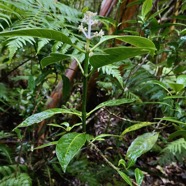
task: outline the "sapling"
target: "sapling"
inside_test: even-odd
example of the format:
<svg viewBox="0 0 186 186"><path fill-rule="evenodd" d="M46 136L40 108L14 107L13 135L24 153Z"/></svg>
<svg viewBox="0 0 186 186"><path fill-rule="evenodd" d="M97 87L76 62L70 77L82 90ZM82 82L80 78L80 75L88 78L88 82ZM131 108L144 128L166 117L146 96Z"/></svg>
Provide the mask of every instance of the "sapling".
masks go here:
<svg viewBox="0 0 186 186"><path fill-rule="evenodd" d="M133 103L136 99L127 99L125 98L109 100L98 105L92 110L87 113L87 90L88 80L94 71L103 66L117 62L140 55L149 54L153 55L156 49L154 43L150 40L146 38L138 36L115 35L111 36L104 36L104 33L102 29L98 31L93 32L93 27L98 24L97 15L98 14L87 11L84 16L78 28L80 32L82 32L86 40L83 48L79 48L77 44L64 34L59 31L48 29L38 28L14 30L7 32L0 32L0 36L27 36L51 39L63 42L68 44L75 48L84 56L82 62L75 54L51 53L49 57L42 59L41 64L43 68L50 64L69 58L76 60L82 73L83 79L82 111L79 111L74 109L62 108L56 108L47 110L33 115L24 120L22 123L17 126L15 130L22 127L27 127L40 122L57 114L73 114L79 117L82 123L72 126L68 126L68 128L58 141L43 145L42 148L51 145L56 145L56 154L63 171L65 172L68 165L75 155L79 152L86 142L94 147L108 164L117 171L122 178L130 185L132 185L130 178L123 172L109 161L95 146L93 142L97 140L102 140L106 137L121 137L128 132L133 131L150 124L148 123L139 124L124 131L120 136L111 134L104 134L94 137L88 134L86 130L86 121L91 114L103 107L117 106L123 104L128 104ZM127 155L130 162L135 162L138 157L152 148L156 141L158 136L156 133L149 133L146 136L145 142L143 137L137 139L129 148ZM101 49L100 45L105 42L112 39L116 39L128 43L133 46L123 46ZM81 124L83 131L80 133L70 131ZM94 45L92 44L92 40L97 37L101 39ZM141 152L135 151L137 148L142 149ZM60 127L56 123L55 127ZM140 174L137 170L135 174ZM144 142L147 145L143 146Z"/></svg>
<svg viewBox="0 0 186 186"><path fill-rule="evenodd" d="M102 29L98 32L92 32L92 27L98 24L98 20L96 19L96 15L98 14L88 11L84 14L84 18L83 18L81 23L78 28L80 32L82 32L86 39L85 50L84 70L83 79L83 88L82 105L82 121L83 131L86 132L86 120L87 116L86 112L87 98L87 86L89 75L89 67L90 63L89 62L89 58L93 55L93 51L91 51L90 44L90 40L96 37L101 37L105 34L104 33L102 30ZM85 27L83 26L86 25Z"/></svg>

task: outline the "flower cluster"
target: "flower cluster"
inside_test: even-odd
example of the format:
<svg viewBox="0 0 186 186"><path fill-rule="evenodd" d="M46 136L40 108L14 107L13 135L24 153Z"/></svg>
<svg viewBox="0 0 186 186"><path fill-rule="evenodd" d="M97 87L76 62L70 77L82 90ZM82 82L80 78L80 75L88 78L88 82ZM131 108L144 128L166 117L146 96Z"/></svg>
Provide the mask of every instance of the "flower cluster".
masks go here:
<svg viewBox="0 0 186 186"><path fill-rule="evenodd" d="M80 24L78 28L80 32L81 31L84 34L87 39L91 39L95 37L101 37L105 34L104 33L102 29L98 32L93 33L93 36L91 32L92 26L98 24L98 20L95 19L95 18L97 14L98 13L95 13L88 11L84 14L84 18L82 19L82 23ZM87 27L85 27L84 28L83 23L87 25Z"/></svg>

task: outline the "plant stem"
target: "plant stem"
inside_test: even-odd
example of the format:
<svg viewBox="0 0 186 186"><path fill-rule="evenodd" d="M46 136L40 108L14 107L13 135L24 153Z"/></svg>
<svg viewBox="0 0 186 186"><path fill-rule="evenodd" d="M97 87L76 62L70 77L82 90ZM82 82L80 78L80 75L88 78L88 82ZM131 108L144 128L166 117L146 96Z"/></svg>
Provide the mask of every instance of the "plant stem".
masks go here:
<svg viewBox="0 0 186 186"><path fill-rule="evenodd" d="M89 50L87 47L87 52L85 54L84 69L83 84L83 88L82 103L82 122L83 132L87 133L86 132L86 122L87 112L86 114L87 110L86 112L87 102L87 95L88 79L88 72L89 56ZM89 45L89 41L87 41L88 46Z"/></svg>
<svg viewBox="0 0 186 186"><path fill-rule="evenodd" d="M118 172L119 171L119 167L118 169L114 164L111 164L113 163L109 161L101 151L102 150L98 149L98 147L94 144L91 142L90 141L91 146L97 151L104 160L104 161L108 163L108 165L112 167L112 168Z"/></svg>

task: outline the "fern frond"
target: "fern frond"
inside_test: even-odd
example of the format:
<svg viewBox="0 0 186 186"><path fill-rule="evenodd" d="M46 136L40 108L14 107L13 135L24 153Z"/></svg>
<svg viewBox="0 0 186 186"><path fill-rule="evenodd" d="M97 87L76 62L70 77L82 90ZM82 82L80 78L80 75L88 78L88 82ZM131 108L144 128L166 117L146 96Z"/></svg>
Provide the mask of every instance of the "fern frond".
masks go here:
<svg viewBox="0 0 186 186"><path fill-rule="evenodd" d="M10 16L0 13L0 22L3 22L4 21L9 27L11 23L11 19ZM4 30L4 28L3 24L0 23L0 27Z"/></svg>
<svg viewBox="0 0 186 186"><path fill-rule="evenodd" d="M128 99L133 99L141 103L142 103L142 101L140 97L132 92L128 90L126 91L125 91L123 95L125 96L123 97L126 97Z"/></svg>
<svg viewBox="0 0 186 186"><path fill-rule="evenodd" d="M8 163L12 164L13 161L12 160L11 154L10 150L11 152L10 148L3 144L0 144L0 155L3 156L3 160L4 162L8 162ZM2 130L0 133L0 139L1 139L11 136L10 134L6 133L5 134Z"/></svg>
<svg viewBox="0 0 186 186"><path fill-rule="evenodd" d="M26 172L27 171L27 167L24 165L18 165L20 166L16 165L8 165L6 166L0 166L0 177L10 176L12 174L16 172L18 173L21 172Z"/></svg>
<svg viewBox="0 0 186 186"><path fill-rule="evenodd" d="M33 28L37 27L59 29L67 24L67 22L72 23L77 23L80 21L79 18L80 17L82 13L79 11L64 4L60 3L56 3L55 4L53 0L37 0L39 1L31 0L27 1L23 0L19 0L14 2L12 2L8 0L2 0L2 3L0 3L0 9L5 14L0 15L0 19L4 19L5 16L6 18L5 22L6 21L9 25L10 27L9 21L10 23L11 19L10 15L16 15L19 19L13 23L12 27L15 29L28 28Z"/></svg>
<svg viewBox="0 0 186 186"><path fill-rule="evenodd" d="M11 15L18 17L16 18L21 18L21 16L11 8L10 9L9 4L1 2L0 3L0 11L6 14L6 15L10 15L13 16Z"/></svg>
<svg viewBox="0 0 186 186"><path fill-rule="evenodd" d="M60 12L69 23L73 23L72 22L76 23L80 21L79 17L83 14L82 13L76 9L68 6L64 4L60 3L57 3L56 5Z"/></svg>
<svg viewBox="0 0 186 186"><path fill-rule="evenodd" d="M37 51L37 55L43 47L47 44L49 43L49 39L44 38L40 38L38 44Z"/></svg>
<svg viewBox="0 0 186 186"><path fill-rule="evenodd" d="M2 10L2 13L0 13L0 27L4 30L5 28L9 30L14 30L26 28L48 28L56 30L60 30L62 32L66 35L70 35L70 29L77 29L76 26L82 13L75 9L61 3L56 3L52 0L16 0L18 1L1 0L0 6L0 10ZM34 39L30 37L21 37L14 38L9 38L7 46L10 52L10 61L18 49L22 48L26 45L25 42L33 44L34 43ZM38 44L37 53L46 45L48 44L47 40L42 39ZM70 22L71 26L74 22L74 27L67 26ZM1 24L4 23L5 25Z"/></svg>
<svg viewBox="0 0 186 186"><path fill-rule="evenodd" d="M122 88L123 86L123 79L120 72L118 68L118 66L112 65L107 65L102 67L98 70L101 70L103 74L110 75L118 80L118 81Z"/></svg>
<svg viewBox="0 0 186 186"><path fill-rule="evenodd" d="M180 139L174 141L168 144L167 147L166 147L161 151L161 155L158 161L159 163L164 165L169 163L179 161L179 162L183 162L186 158L186 140L184 138L180 138Z"/></svg>
<svg viewBox="0 0 186 186"><path fill-rule="evenodd" d="M7 46L9 50L9 55L10 61L14 55L19 48L23 48L27 43L30 43L32 46L35 42L35 41L33 37L25 36L21 36L23 37L13 37L7 40L8 41Z"/></svg>
<svg viewBox="0 0 186 186"><path fill-rule="evenodd" d="M174 141L169 144L168 145L163 151L169 150L173 155L176 155L177 153L181 153L183 149L186 149L186 142L184 138L180 138L180 139Z"/></svg>
<svg viewBox="0 0 186 186"><path fill-rule="evenodd" d="M21 173L17 175L15 174L13 174L9 176L7 176L0 180L0 185L3 186L20 186L18 185L22 186L24 185L25 186L30 186L32 185L32 181L28 174L24 173Z"/></svg>

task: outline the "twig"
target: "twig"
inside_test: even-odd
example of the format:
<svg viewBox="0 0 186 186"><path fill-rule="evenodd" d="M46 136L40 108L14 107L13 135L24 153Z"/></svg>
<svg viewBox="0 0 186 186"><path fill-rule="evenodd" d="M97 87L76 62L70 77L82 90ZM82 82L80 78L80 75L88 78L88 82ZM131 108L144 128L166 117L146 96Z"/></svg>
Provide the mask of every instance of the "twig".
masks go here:
<svg viewBox="0 0 186 186"><path fill-rule="evenodd" d="M96 150L96 153L97 151L102 158L103 158L106 163L116 171L118 172L119 170L120 169L113 164L111 164L113 163L109 161L97 146L91 142L90 141L91 146ZM138 186L138 184L134 181L131 179L134 186Z"/></svg>

